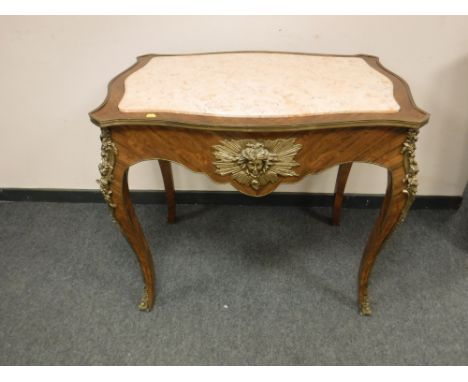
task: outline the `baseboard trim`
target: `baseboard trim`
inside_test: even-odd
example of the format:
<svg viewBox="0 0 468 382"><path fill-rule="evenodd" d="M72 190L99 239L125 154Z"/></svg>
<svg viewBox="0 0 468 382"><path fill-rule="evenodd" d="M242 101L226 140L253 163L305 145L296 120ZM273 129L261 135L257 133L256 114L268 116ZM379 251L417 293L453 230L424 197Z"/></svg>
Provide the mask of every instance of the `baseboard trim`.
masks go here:
<svg viewBox="0 0 468 382"><path fill-rule="evenodd" d="M333 201L333 194L305 193L291 193L277 192L261 198L253 198L233 191L176 191L176 203L181 204L206 204L280 206L294 206L327 207L331 206ZM99 190L75 190L53 189L38 189L6 188L0 190L0 201L62 202L73 203L104 203L103 198ZM463 197L459 196L424 196L417 196L413 205L414 209L458 209L461 205ZM345 194L344 203L344 208L367 208L372 209L381 207L384 195ZM162 204L166 203L164 191L131 191L132 201L136 204Z"/></svg>

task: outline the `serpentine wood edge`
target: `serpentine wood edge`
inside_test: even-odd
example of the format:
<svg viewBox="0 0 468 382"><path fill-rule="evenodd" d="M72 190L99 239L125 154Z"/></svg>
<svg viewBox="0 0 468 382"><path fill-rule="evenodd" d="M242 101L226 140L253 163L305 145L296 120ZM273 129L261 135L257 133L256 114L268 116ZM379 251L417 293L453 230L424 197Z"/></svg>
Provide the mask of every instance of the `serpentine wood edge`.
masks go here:
<svg viewBox="0 0 468 382"><path fill-rule="evenodd" d="M181 55L165 55L151 54L139 56L136 63L109 82L107 97L101 105L90 113L91 121L99 127L109 127L118 125L137 126L169 126L196 129L240 131L296 131L329 128L367 126L389 126L413 128L418 128L428 122L429 114L418 108L414 102L407 83L397 75L381 66L378 57L367 55L327 55L285 52L218 52L214 53L205 53ZM123 113L118 109L118 105L125 91L124 84L126 78L134 72L140 69L154 57L163 56L184 56L210 54L226 54L229 53L266 53L336 57L358 57L363 59L373 68L391 80L394 90L394 97L400 106L400 110L395 113L357 113L333 114L271 118L266 117L254 118L245 118L158 112L155 118L146 118L147 113Z"/></svg>

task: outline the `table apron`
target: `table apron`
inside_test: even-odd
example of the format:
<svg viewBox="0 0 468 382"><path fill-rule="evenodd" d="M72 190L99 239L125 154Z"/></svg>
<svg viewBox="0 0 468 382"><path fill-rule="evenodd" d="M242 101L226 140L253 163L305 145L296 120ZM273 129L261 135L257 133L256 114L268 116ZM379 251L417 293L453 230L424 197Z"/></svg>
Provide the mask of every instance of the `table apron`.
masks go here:
<svg viewBox="0 0 468 382"><path fill-rule="evenodd" d="M213 180L220 183L230 183L242 193L252 196L262 196L271 193L282 183L291 183L299 181L306 175L316 173L337 165L350 162L360 162L374 164L391 170L400 167L404 161L402 148L407 138L408 129L391 127L377 127L330 129L295 132L256 133L194 130L159 127L133 127L120 126L111 128L112 140L117 148L118 154L116 160L116 166L128 167L145 160L162 159L178 163L195 172L205 173ZM279 164L279 170L272 166L265 172L274 172L264 179L259 176L260 185L255 184L255 176L247 169L250 165L254 166L255 159L264 159L263 144L272 147L272 141L278 146L278 141L289 143L292 151L296 150L295 155L270 153ZM247 142L253 144L250 152L242 156L240 150ZM220 164L219 155L224 153L224 163ZM235 156L231 147L240 148ZM243 178L241 166L245 169ZM239 158L244 159L244 163L240 163ZM261 160L257 160L260 166L262 166ZM237 176L232 175L237 171Z"/></svg>

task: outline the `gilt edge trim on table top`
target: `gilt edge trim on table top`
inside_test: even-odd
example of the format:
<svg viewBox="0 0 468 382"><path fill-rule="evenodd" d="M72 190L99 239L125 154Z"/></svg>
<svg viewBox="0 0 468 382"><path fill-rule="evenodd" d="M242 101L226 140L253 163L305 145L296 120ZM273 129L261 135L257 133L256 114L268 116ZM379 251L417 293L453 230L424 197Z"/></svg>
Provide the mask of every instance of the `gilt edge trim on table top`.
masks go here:
<svg viewBox="0 0 468 382"><path fill-rule="evenodd" d="M118 75L109 83L107 96L103 103L89 114L92 122L98 126L103 128L115 126L158 126L175 127L200 130L258 132L299 131L334 128L347 128L367 126L383 126L413 128L419 128L428 122L429 114L416 106L413 99L408 85L403 79L380 64L378 57L367 55L333 55L287 52L251 51L237 51L235 52L219 52L173 55L151 54L139 56L136 63L126 70ZM391 80L393 84L395 98L400 106L400 111L393 113L355 113L276 117L230 117L158 112L155 118L147 118L146 113L121 113L117 106L124 94L124 81L131 74L144 66L151 58L159 56L177 56L219 54L228 53L267 53L290 54L336 57L359 57L363 59L373 68Z"/></svg>

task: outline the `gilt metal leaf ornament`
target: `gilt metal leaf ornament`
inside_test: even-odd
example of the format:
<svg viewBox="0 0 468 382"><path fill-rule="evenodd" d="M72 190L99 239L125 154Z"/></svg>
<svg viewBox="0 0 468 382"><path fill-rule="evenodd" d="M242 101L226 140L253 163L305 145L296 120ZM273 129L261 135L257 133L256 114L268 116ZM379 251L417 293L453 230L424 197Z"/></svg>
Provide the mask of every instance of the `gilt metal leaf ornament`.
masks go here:
<svg viewBox="0 0 468 382"><path fill-rule="evenodd" d="M101 131L101 161L98 167L101 177L97 182L103 195L105 200L111 209L117 207L113 201L112 196L111 184L113 180L113 172L116 160L117 152L117 148L115 144L112 139L111 133L109 129L104 129L104 127Z"/></svg>
<svg viewBox="0 0 468 382"><path fill-rule="evenodd" d="M222 140L219 145L213 145L214 150L216 173L224 176L231 174L234 179L241 184L250 185L253 189L258 190L269 183L274 183L278 182L280 176L289 177L298 175L292 168L300 165L293 159L302 146L301 144L296 144L294 138L289 139L264 140L260 141L251 139L235 140Z"/></svg>
<svg viewBox="0 0 468 382"><path fill-rule="evenodd" d="M419 171L415 156L416 147L416 143L418 138L418 130L409 129L407 134L407 138L403 144L401 151L404 157L404 165L406 174L404 180L405 187L403 193L407 195L407 201L401 216L400 219L400 223L404 221L409 210L415 199L418 187L417 175Z"/></svg>

